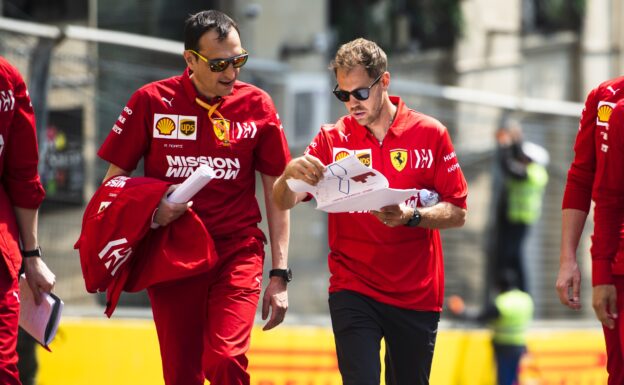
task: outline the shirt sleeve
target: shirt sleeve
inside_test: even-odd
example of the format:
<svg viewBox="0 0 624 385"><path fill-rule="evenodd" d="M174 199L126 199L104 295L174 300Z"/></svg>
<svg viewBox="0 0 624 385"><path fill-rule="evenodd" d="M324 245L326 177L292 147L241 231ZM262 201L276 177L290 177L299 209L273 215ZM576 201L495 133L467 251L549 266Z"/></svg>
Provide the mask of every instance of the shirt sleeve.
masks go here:
<svg viewBox="0 0 624 385"><path fill-rule="evenodd" d="M256 169L263 174L273 176L279 176L284 170L291 157L283 127L276 110L270 98L266 95L263 102L267 117L261 129L261 135L257 146L255 150L256 164Z"/></svg>
<svg viewBox="0 0 624 385"><path fill-rule="evenodd" d="M594 89L587 97L580 121L579 128L574 147L575 156L569 170L562 203L562 209L566 209L571 208L589 212L596 168L595 137L598 99L596 95L599 89Z"/></svg>
<svg viewBox="0 0 624 385"><path fill-rule="evenodd" d="M121 168L126 171L131 172L136 168L138 163L147 151L151 136L149 121L150 123L149 95L142 88L133 94L127 104L123 109L104 142L98 152L98 156L107 161Z"/></svg>
<svg viewBox="0 0 624 385"><path fill-rule="evenodd" d="M466 202L467 194L467 184L456 155L447 129L443 127L439 141L439 146L436 155L436 167L434 181L434 189L440 196L442 201L448 202L463 209L467 208Z"/></svg>
<svg viewBox="0 0 624 385"><path fill-rule="evenodd" d="M333 163L332 154L332 146L328 138L327 129L333 128L333 126L323 126L305 150L305 154L309 154L317 158L325 165Z"/></svg>
<svg viewBox="0 0 624 385"><path fill-rule="evenodd" d="M5 139L4 147L6 152L5 164L2 177L4 186L14 206L30 209L37 209L43 201L45 194L38 172L38 155L37 134L34 113L29 95L25 84L21 76L16 70L13 81L14 85L13 89L15 101L14 113L12 119L9 137Z"/></svg>
<svg viewBox="0 0 624 385"><path fill-rule="evenodd" d="M594 214L594 231L591 250L592 258L592 285L613 284L612 271L612 263L617 252L624 223L624 182L621 169L624 162L624 102L619 102L612 113L609 123L608 150L605 156L604 166L596 175L596 186L594 199L596 204Z"/></svg>

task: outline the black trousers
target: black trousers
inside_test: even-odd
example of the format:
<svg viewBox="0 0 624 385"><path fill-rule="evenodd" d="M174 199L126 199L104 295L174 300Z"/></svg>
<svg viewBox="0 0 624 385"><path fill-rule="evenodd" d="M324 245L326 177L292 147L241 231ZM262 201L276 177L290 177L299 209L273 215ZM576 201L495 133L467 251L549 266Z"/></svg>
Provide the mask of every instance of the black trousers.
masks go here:
<svg viewBox="0 0 624 385"><path fill-rule="evenodd" d="M387 385L428 385L440 313L409 310L381 303L363 295L349 291L340 291L329 295L329 305L339 367L344 385L379 385L381 368L380 359L381 341L384 337L386 351L385 358L385 380Z"/></svg>

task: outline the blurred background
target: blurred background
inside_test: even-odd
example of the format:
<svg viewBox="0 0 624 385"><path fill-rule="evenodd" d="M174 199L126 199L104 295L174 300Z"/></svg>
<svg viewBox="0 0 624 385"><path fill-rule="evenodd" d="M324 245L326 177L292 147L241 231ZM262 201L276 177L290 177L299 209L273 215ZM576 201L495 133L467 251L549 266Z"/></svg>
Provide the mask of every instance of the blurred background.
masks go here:
<svg viewBox="0 0 624 385"><path fill-rule="evenodd" d="M464 228L443 231L446 271L446 295L461 294L469 306L482 306L489 294L494 222L495 188L500 178L495 159L495 131L510 117L520 122L526 139L545 147L550 154L549 179L539 221L531 228L525 249L529 291L534 298L539 325L561 325L565 321L598 329L591 307L589 239L593 229L589 221L579 247L579 263L585 280L582 293L583 309L573 312L559 304L554 287L559 265L560 211L562 195L583 102L587 92L601 82L622 73L624 66L624 4L617 0L108 0L0 0L0 54L16 65L25 76L37 115L41 159L40 170L47 196L40 214L40 240L47 262L57 276L56 293L65 300L67 315L101 317L104 297L86 293L77 252L72 248L79 235L83 209L105 173L106 164L97 158L96 152L132 93L143 84L184 72L182 55L183 21L190 13L212 8L222 10L239 22L243 46L251 56L240 77L268 91L276 103L294 156L300 155L322 123L335 121L345 109L330 93L335 81L327 66L340 44L360 36L375 40L389 54L390 94L400 95L411 108L436 117L448 127L469 186L469 216ZM287 320L289 324L327 326L327 252L326 215L314 209L314 203L299 206L291 212L292 230L289 261L296 277L289 286L290 308ZM124 294L115 316L150 317L148 298L144 293Z"/></svg>

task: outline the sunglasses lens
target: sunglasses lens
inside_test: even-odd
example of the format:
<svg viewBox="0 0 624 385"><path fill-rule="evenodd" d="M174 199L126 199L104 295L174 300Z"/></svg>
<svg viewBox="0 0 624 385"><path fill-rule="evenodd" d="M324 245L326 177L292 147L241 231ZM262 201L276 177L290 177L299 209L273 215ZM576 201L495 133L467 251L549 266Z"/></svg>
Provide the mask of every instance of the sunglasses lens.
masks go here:
<svg viewBox="0 0 624 385"><path fill-rule="evenodd" d="M351 92L352 95L358 100L363 101L368 99L369 95L369 89L367 88L360 88L362 89L357 89Z"/></svg>
<svg viewBox="0 0 624 385"><path fill-rule="evenodd" d="M239 68L246 64L246 63L248 59L248 55L246 54L242 55L241 55L232 59L232 64L234 68Z"/></svg>
<svg viewBox="0 0 624 385"><path fill-rule="evenodd" d="M334 90L333 92L336 97L341 101L344 102L348 102L350 98L350 96L349 92L341 90Z"/></svg>
<svg viewBox="0 0 624 385"><path fill-rule="evenodd" d="M229 64L229 62L225 60L219 60L217 61L212 61L208 64L210 64L210 68L212 72L221 72L225 70Z"/></svg>

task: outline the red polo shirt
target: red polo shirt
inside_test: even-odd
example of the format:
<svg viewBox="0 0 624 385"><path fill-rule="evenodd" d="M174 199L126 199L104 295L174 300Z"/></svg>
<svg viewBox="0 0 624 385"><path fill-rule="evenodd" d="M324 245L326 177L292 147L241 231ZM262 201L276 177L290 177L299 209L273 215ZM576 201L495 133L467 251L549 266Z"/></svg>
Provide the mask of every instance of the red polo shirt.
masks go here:
<svg viewBox="0 0 624 385"><path fill-rule="evenodd" d="M37 209L43 200L45 194L38 173L38 147L34 113L25 83L16 68L0 56L0 253L6 262L12 277L17 278L22 259L19 247L19 232L14 213L14 206L30 209Z"/></svg>
<svg viewBox="0 0 624 385"><path fill-rule="evenodd" d="M442 248L439 231L419 227L413 228L404 227L392 228L384 225L369 213L339 213L329 215L328 231L330 251L329 257L330 281L330 292L349 290L361 293L381 302L404 308L426 311L442 311L444 276ZM354 153L362 163L383 173L388 180L391 188L424 188L437 191L441 200L466 209L467 186L446 128L435 119L410 109L397 97L391 97L391 101L398 107L395 119L383 141L379 142L366 128L360 125L350 116L343 117L336 124L323 126L306 151L319 158L325 165ZM413 206L417 204L417 198L413 197L407 203Z"/></svg>
<svg viewBox="0 0 624 385"><path fill-rule="evenodd" d="M263 236L256 226L262 219L255 195L255 171L272 176L280 175L290 158L287 142L276 110L269 96L262 90L252 85L237 81L230 95L203 102L212 104L221 103L217 109L224 119L212 114L213 122L208 117L208 111L194 100L200 96L191 81L188 68L182 75L149 84L141 88L133 94L98 153L105 160L127 171L134 171L140 159L144 158L145 176L157 178L169 182L180 183L201 164L207 164L215 170L216 178L193 198L193 208L215 240L226 237L252 235ZM223 135L222 127L229 129L230 144L226 146Z"/></svg>
<svg viewBox="0 0 624 385"><path fill-rule="evenodd" d="M624 99L617 103L609 120L607 148L603 155L603 163L597 172L594 192L595 208L595 223L591 249L592 257L592 276L594 285L607 284L613 284L613 275L624 275L624 242L622 242L622 236L624 229L624 181L622 167L624 163Z"/></svg>

